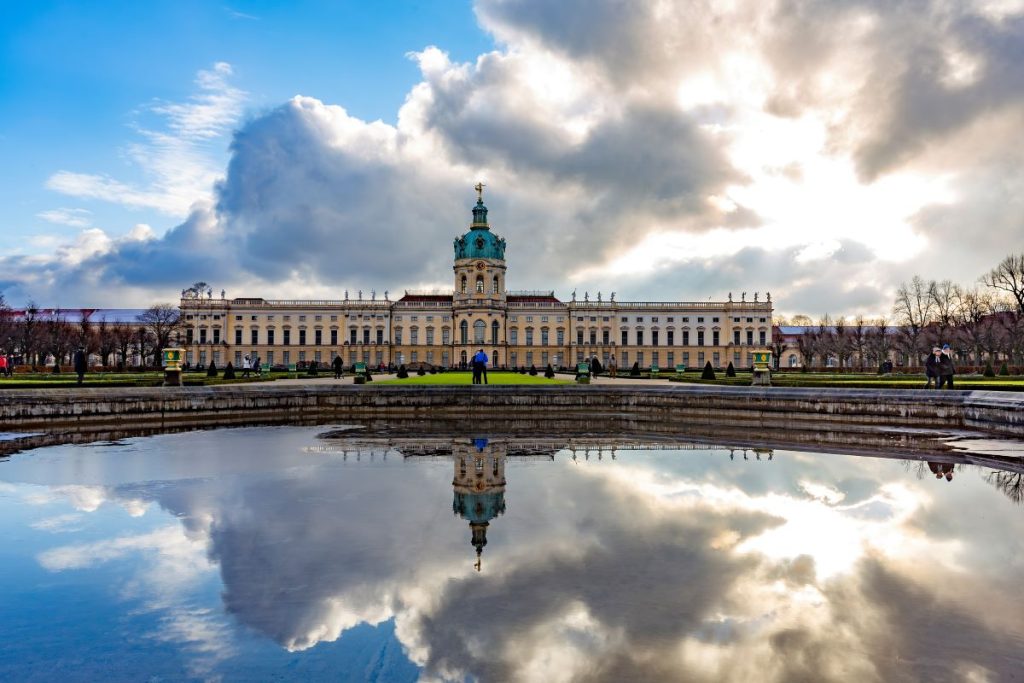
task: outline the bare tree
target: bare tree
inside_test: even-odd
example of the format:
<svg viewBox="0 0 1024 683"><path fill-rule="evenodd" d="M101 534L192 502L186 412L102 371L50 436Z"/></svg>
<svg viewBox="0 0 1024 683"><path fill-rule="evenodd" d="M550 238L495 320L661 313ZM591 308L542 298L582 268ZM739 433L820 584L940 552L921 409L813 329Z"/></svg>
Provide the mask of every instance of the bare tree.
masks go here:
<svg viewBox="0 0 1024 683"><path fill-rule="evenodd" d="M840 316L835 319L833 327L834 332L832 345L834 354L838 361L840 371L847 367L853 346L849 331L846 322L845 317Z"/></svg>
<svg viewBox="0 0 1024 683"><path fill-rule="evenodd" d="M903 334L903 347L912 365L916 366L920 364L923 353L922 336L927 325L932 321L934 313L934 302L931 295L932 286L917 275L908 283L902 283L898 289L893 311Z"/></svg>
<svg viewBox="0 0 1024 683"><path fill-rule="evenodd" d="M938 325L938 341L947 342L951 341L950 333L956 322L958 310L962 300L962 288L948 279L940 282L932 281L929 285L929 293L933 306L934 320Z"/></svg>
<svg viewBox="0 0 1024 683"><path fill-rule="evenodd" d="M1005 495L1012 501L1017 504L1024 502L1024 473L994 470L985 475L985 481L995 487Z"/></svg>
<svg viewBox="0 0 1024 683"><path fill-rule="evenodd" d="M110 325L104 316L99 322L96 331L96 347L101 360L101 364L105 366L111 365L110 358L117 349L117 341L114 328Z"/></svg>
<svg viewBox="0 0 1024 683"><path fill-rule="evenodd" d="M23 357L23 361L31 365L34 372L37 368L39 351L40 331L39 308L32 300L25 304L24 312L19 325L18 343Z"/></svg>
<svg viewBox="0 0 1024 683"><path fill-rule="evenodd" d="M16 326L13 313L3 294L0 292L0 353L12 352L15 345L15 340Z"/></svg>
<svg viewBox="0 0 1024 683"><path fill-rule="evenodd" d="M968 290L962 290L959 305L956 312L955 322L963 345L970 353L970 358L974 364L979 365L983 364L984 341L989 334L987 328L993 324L992 315L995 311L995 299L991 293L973 288Z"/></svg>
<svg viewBox="0 0 1024 683"><path fill-rule="evenodd" d="M859 370L863 373L865 365L866 333L866 322L863 315L858 315L854 321L850 329L850 335L852 347L857 359Z"/></svg>
<svg viewBox="0 0 1024 683"><path fill-rule="evenodd" d="M992 288L1009 293L1015 300L1018 314L1024 315L1024 253L1008 256L986 275L982 277L982 282Z"/></svg>
<svg viewBox="0 0 1024 683"><path fill-rule="evenodd" d="M180 329L182 322L181 309L171 304L163 303L152 306L137 317L138 321L143 324L144 328L149 334L152 340L155 365L158 361L162 350L167 347L173 334Z"/></svg>
<svg viewBox="0 0 1024 683"><path fill-rule="evenodd" d="M887 319L883 317L878 319L874 322L873 327L866 335L866 343L869 354L874 364L879 365L888 358L892 345L892 341L890 333L890 327Z"/></svg>

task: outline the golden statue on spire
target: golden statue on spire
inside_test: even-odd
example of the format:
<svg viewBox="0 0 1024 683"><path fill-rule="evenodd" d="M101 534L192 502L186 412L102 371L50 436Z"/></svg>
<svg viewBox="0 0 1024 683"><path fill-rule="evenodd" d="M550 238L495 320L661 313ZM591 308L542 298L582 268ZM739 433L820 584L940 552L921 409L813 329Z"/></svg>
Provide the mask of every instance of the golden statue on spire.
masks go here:
<svg viewBox="0 0 1024 683"><path fill-rule="evenodd" d="M482 202L482 197L483 189L486 185L479 181L473 188L478 192L478 200Z"/></svg>

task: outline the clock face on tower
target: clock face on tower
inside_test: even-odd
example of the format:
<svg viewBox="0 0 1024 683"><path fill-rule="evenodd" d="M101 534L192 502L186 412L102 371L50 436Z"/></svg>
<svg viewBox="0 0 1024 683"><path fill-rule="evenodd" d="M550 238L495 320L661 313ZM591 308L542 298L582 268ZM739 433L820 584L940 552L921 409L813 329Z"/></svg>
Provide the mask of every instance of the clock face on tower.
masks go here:
<svg viewBox="0 0 1024 683"><path fill-rule="evenodd" d="M478 261L477 263L476 261L475 268L478 270L482 270L486 267L486 263L482 261Z"/></svg>

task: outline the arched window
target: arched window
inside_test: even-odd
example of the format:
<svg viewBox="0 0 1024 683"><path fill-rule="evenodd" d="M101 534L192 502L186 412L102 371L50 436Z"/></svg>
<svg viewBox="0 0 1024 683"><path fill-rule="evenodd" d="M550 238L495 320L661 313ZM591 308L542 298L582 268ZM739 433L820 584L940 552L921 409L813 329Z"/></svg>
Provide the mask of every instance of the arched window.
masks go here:
<svg viewBox="0 0 1024 683"><path fill-rule="evenodd" d="M491 329L491 344L496 345L499 343L499 324L496 320L492 322Z"/></svg>
<svg viewBox="0 0 1024 683"><path fill-rule="evenodd" d="M498 276L494 276L492 282L492 293L497 294L499 293L499 280Z"/></svg>
<svg viewBox="0 0 1024 683"><path fill-rule="evenodd" d="M478 275L476 279L476 293L484 293L484 279L482 275Z"/></svg>
<svg viewBox="0 0 1024 683"><path fill-rule="evenodd" d="M483 344L485 340L486 323L480 319L474 322L474 344Z"/></svg>
<svg viewBox="0 0 1024 683"><path fill-rule="evenodd" d="M467 278L464 274L461 278L460 292L463 294L467 294Z"/></svg>
<svg viewBox="0 0 1024 683"><path fill-rule="evenodd" d="M464 344L468 344L468 321L464 320L460 322L460 343Z"/></svg>

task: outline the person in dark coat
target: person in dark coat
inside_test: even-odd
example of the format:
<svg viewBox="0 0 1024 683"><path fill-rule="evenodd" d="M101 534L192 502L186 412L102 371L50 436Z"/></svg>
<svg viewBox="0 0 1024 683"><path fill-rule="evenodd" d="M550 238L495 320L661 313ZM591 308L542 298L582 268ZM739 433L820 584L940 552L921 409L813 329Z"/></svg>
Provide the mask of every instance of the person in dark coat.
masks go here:
<svg viewBox="0 0 1024 683"><path fill-rule="evenodd" d="M937 346L933 348L932 353L927 359L925 363L925 369L927 382L925 388L938 388L939 368L941 357L941 349Z"/></svg>
<svg viewBox="0 0 1024 683"><path fill-rule="evenodd" d="M955 374L955 369L952 358L951 350L948 344L944 344L941 353L938 370L938 388L941 389L944 385L950 389L954 388L953 378Z"/></svg>
<svg viewBox="0 0 1024 683"><path fill-rule="evenodd" d="M87 357L83 347L79 347L75 352L73 358L73 362L74 370L77 375L77 382L80 386L84 380L84 376L87 370Z"/></svg>
<svg viewBox="0 0 1024 683"><path fill-rule="evenodd" d="M340 355L334 357L332 364L334 372L334 379L341 379L343 372L343 363L342 359Z"/></svg>

